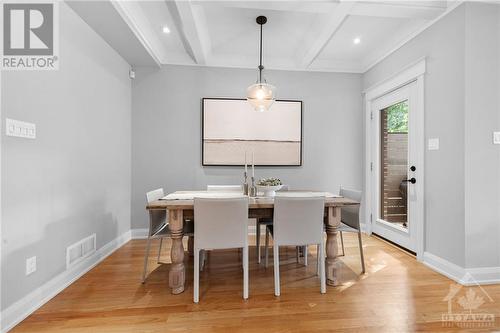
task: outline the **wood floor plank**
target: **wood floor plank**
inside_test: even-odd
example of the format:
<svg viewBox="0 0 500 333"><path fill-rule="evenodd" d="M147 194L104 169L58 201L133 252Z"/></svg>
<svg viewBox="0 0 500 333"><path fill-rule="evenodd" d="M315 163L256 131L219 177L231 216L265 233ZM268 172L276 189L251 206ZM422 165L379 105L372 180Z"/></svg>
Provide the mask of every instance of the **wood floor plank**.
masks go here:
<svg viewBox="0 0 500 333"><path fill-rule="evenodd" d="M250 251L250 297L246 302L242 298L242 277L241 260L236 250L214 251L210 253L205 271L200 274L200 304L192 304L192 258L188 258L186 291L179 295L171 295L168 286L168 264L156 264L157 242L152 247L150 259L150 273L145 284L140 283L145 245L144 240L134 240L129 242L14 328L11 332L76 332L201 332L239 332L244 333L267 332L474 332L500 331L500 285L483 286L484 291L492 298L492 302L476 287L463 287L452 303L454 313L465 312L458 301L469 290L473 290L484 302L471 313L489 313L495 315L495 321L487 326L460 327L456 323L449 326L441 320L448 311L448 304L444 299L454 282L417 262L414 257L374 237L364 236L364 244L367 273L362 276L356 235L345 235L346 256L341 257L341 286L328 288L325 295L320 294L319 279L316 275L316 250L311 246L308 268L295 262L295 248L281 249L281 297L274 297L272 259L269 269L257 264L254 246ZM169 261L168 244L165 245L161 260Z"/></svg>

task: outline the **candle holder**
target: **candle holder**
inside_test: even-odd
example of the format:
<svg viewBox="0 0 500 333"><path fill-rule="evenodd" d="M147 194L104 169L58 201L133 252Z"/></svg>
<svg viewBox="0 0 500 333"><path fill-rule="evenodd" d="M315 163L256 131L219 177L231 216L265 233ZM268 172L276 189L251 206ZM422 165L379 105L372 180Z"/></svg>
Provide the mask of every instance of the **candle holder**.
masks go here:
<svg viewBox="0 0 500 333"><path fill-rule="evenodd" d="M249 195L249 187L247 173L245 170L244 175L243 190L243 194L247 196Z"/></svg>
<svg viewBox="0 0 500 333"><path fill-rule="evenodd" d="M257 188L255 184L255 179L252 175L251 180L251 185L249 189L249 196L252 197L256 197L257 195Z"/></svg>

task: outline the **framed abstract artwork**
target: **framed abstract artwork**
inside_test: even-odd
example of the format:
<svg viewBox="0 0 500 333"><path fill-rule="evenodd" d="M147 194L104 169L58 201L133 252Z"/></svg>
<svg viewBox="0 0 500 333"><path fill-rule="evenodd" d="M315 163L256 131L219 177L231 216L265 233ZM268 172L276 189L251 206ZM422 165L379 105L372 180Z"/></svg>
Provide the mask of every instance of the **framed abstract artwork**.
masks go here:
<svg viewBox="0 0 500 333"><path fill-rule="evenodd" d="M268 112L256 112L245 99L211 98L203 98L202 103L202 166L240 166L244 164L246 155L247 163L251 164L252 154L256 166L302 166L302 102L293 100L277 100Z"/></svg>

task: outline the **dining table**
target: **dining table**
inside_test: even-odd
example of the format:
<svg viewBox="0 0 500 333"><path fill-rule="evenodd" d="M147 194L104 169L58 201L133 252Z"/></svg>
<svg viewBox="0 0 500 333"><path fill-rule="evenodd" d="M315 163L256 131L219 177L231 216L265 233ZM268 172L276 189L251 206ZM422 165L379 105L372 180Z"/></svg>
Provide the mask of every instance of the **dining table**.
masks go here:
<svg viewBox="0 0 500 333"><path fill-rule="evenodd" d="M171 233L171 248L170 252L171 262L168 279L172 294L179 294L184 291L186 278L185 273L183 237L183 225L186 220L193 220L196 229L196 222L194 218L194 198L219 198L242 196L242 193L205 191L178 191L169 194L163 198L149 203L146 207L147 211L160 210L167 210L169 221L168 227ZM326 270L327 284L334 286L339 284L340 264L337 238L341 220L342 207L348 206L359 205L357 201L326 192L316 191L286 191L276 195L302 197L321 196L325 198L324 221L327 238L326 245ZM258 197L249 197L248 219L273 218L274 197L256 196Z"/></svg>

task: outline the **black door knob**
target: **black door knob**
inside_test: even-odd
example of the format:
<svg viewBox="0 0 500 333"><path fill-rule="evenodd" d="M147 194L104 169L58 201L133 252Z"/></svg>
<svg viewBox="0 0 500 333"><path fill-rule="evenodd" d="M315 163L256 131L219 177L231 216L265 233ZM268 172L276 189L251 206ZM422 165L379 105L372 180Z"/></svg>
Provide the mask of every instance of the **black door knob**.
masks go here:
<svg viewBox="0 0 500 333"><path fill-rule="evenodd" d="M416 171L416 167L415 166L411 166L410 169L412 171Z"/></svg>
<svg viewBox="0 0 500 333"><path fill-rule="evenodd" d="M416 182L416 180L413 176L413 178L402 180L408 182L409 182L413 184L417 183Z"/></svg>

